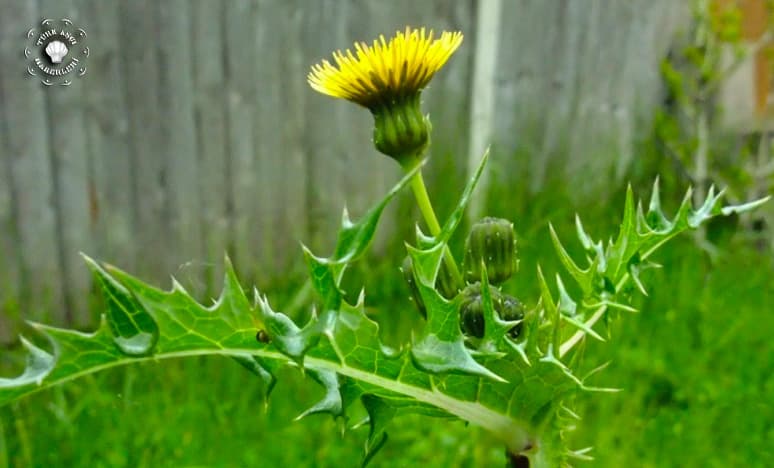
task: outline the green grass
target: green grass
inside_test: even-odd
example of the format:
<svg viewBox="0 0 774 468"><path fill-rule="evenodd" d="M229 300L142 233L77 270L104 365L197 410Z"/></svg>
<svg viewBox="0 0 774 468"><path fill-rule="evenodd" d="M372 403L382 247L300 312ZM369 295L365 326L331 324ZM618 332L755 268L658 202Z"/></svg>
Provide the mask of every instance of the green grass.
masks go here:
<svg viewBox="0 0 774 468"><path fill-rule="evenodd" d="M656 274L660 287L645 304L640 314L620 321L615 327L615 335L610 345L589 348L588 357L611 356L613 360L605 378L607 383L623 388L625 392L610 396L586 395L580 410L585 416L578 440L594 445L599 466L693 466L716 467L741 466L774 466L774 319L774 279L770 259L738 246L731 247L710 270L703 254L691 248L691 239L683 239L661 256L664 269Z"/></svg>
<svg viewBox="0 0 774 468"><path fill-rule="evenodd" d="M341 432L342 425L327 416L311 416L300 421L293 421L300 411L321 396L316 386L303 384L296 370L284 372L268 407L264 406L258 381L235 363L225 359L212 358L159 363L109 371L33 397L1 411L7 447L4 454L12 466L340 466L355 466L360 458L366 429ZM467 429L462 423L408 416L396 419L390 441L373 466L413 466L439 463L445 466L482 466L498 460L503 450L484 438L480 432Z"/></svg>
<svg viewBox="0 0 774 468"><path fill-rule="evenodd" d="M774 466L774 319L774 266L770 252L757 252L738 234L721 242L721 253L713 265L686 235L655 256L665 268L650 272L651 294L638 314L627 314L612 322L612 339L606 344L591 342L584 351L591 362L613 361L597 382L625 389L619 394L586 394L578 403L578 412L583 418L572 438L576 448L593 445L596 461L579 466ZM290 369L284 371L266 407L259 381L234 362L220 357L144 364L110 370L0 408L0 467L53 466L227 466L357 466L367 429L341 431L344 423L321 415L294 422L295 416L321 396L321 390ZM547 218L552 220L561 236L572 247L573 211L580 210L587 228L595 237L607 236L621 217L622 196L614 196L615 202L583 209L573 206L573 199L556 194L521 201L519 206L495 206L496 213L516 219L522 270L506 287L532 306L537 295L534 264L539 257L546 271L555 271L557 263L548 235ZM372 466L503 466L503 450L481 431L458 422L405 415L393 422L389 441ZM374 260L362 268L373 272L366 282L369 310L382 323L386 342L398 343L420 322L404 297L408 295L396 266L383 263L373 273ZM0 376L20 369L19 353L3 352L0 358ZM402 241L395 241L393 249L401 248Z"/></svg>

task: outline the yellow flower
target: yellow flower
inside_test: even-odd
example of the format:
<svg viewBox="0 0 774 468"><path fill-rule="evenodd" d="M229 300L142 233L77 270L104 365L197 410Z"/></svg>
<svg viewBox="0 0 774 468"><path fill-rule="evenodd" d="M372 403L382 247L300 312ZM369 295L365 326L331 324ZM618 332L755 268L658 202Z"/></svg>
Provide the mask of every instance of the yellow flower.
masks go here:
<svg viewBox="0 0 774 468"><path fill-rule="evenodd" d="M312 88L321 93L354 102L369 109L375 118L374 143L379 151L395 159L405 167L410 167L418 161L429 144L430 122L421 112L420 105L421 91L461 44L463 37L461 32L444 32L435 40L432 30L428 33L424 28L416 30L407 27L405 32L399 32L387 42L383 35L370 46L363 42L355 43L355 53L349 50L345 52L338 51L333 54L336 66L325 60L313 66L308 76L308 81Z"/></svg>
<svg viewBox="0 0 774 468"><path fill-rule="evenodd" d="M368 108L395 99L415 94L425 87L437 71L441 68L464 40L461 32L444 32L435 41L432 29L428 34L424 28L412 30L408 26L404 32L398 32L388 43L383 35L369 47L365 42L355 43L356 56L349 49L344 53L338 51L333 54L337 67L326 60L314 66L308 76L308 81L312 88L321 93L349 100Z"/></svg>

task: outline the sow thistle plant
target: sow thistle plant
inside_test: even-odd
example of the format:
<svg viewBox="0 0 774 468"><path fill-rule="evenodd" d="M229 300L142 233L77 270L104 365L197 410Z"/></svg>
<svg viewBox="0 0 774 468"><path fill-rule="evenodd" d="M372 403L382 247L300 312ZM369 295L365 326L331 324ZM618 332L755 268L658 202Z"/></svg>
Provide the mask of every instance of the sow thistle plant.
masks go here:
<svg viewBox="0 0 774 468"><path fill-rule="evenodd" d="M374 122L373 139L377 149L398 162L406 174L387 195L356 221L345 211L332 254L322 257L303 247L303 254L317 299L312 318L304 325L273 309L267 297L254 289L250 295L242 288L227 258L223 290L212 306L199 303L174 280L170 291L160 290L112 266L84 257L104 297L105 309L99 329L90 334L34 323L30 324L50 342L50 353L22 338L28 353L25 371L17 377L0 379L0 405L105 368L143 361L205 355L232 357L262 381L266 399L274 386L277 369L292 365L325 389L323 399L300 414L328 413L352 425L347 413L358 400L368 414L363 463L367 463L385 442L390 421L397 415L409 413L456 418L485 429L505 446L506 462L513 466L558 466L589 458L590 448L568 448L564 435L578 424L572 401L579 392L614 392L591 381L591 376L605 366L584 362L578 345L608 336L606 318L614 311L635 312L631 304L634 288L645 294L646 289L640 276L657 248L684 230L694 229L709 218L751 210L767 199L736 206L722 206L720 193L711 188L705 201L694 209L690 191L671 219L661 209L657 182L647 205L635 202L631 188L627 191L619 234L606 242L591 238L577 217L577 235L584 252L583 258L571 258L551 226L548 230L564 270L549 277L536 265L523 266L521 275L535 274L540 287L539 297L520 301L499 288L519 269L513 224L506 219L486 218L471 226L462 255L455 256L448 246L488 159L486 153L443 226L436 217L422 178L423 161L430 145L431 124L420 107L422 90L462 43L463 34L446 32L437 37L423 29L407 29L390 39L355 44L355 51L333 53L335 64L325 61L313 67L307 79L314 90L351 101L372 111ZM398 306L415 308L425 319L423 328L398 350L381 343L378 326L364 312L365 290L350 304L340 286L347 268L365 254L386 204L409 185L428 228L416 230L416 238L406 243L407 258L395 260L411 290L412 301ZM578 293L571 295L564 281L575 281Z"/></svg>

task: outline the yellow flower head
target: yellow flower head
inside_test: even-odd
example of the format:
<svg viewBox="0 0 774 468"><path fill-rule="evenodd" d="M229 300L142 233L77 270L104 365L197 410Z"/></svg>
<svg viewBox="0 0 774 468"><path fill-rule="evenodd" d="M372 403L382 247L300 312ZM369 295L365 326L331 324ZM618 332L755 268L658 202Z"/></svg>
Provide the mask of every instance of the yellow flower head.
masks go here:
<svg viewBox="0 0 774 468"><path fill-rule="evenodd" d="M383 35L370 46L363 42L355 43L355 53L338 51L333 54L336 66L325 60L313 66L308 76L308 82L315 91L335 97L349 100L369 109L374 117L373 141L377 150L393 158L406 168L413 167L422 157L430 142L430 123L428 118L422 115L420 103L420 92L460 45L463 37L461 32L444 32L435 40L432 31L427 33L425 29L413 30L407 26L405 32L399 32L387 42Z"/></svg>
<svg viewBox="0 0 774 468"><path fill-rule="evenodd" d="M435 40L432 29L428 34L424 27L418 30L407 27L405 32L398 32L388 43L382 35L369 46L364 42L355 43L355 54L348 49L343 54L340 50L333 54L336 66L325 60L314 66L308 76L308 81L312 88L321 93L335 97L349 100L370 109L393 100L411 96L420 92L460 45L463 39L462 32L443 32L439 38Z"/></svg>

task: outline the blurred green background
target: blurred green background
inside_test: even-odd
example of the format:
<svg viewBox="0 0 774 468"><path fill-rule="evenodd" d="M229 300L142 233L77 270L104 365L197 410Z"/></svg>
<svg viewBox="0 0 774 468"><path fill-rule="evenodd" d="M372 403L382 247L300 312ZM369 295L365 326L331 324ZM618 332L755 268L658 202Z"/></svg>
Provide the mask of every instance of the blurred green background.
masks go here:
<svg viewBox="0 0 774 468"><path fill-rule="evenodd" d="M278 310L296 303L303 284L300 240L323 254L328 250L344 203L356 217L398 178L400 170L370 147L370 117L362 110L315 95L303 81L308 67L338 47L413 23L465 31L466 42L424 95L434 126L433 154L425 175L441 218L456 201L479 143L493 143L488 175L475 200L476 211L514 220L522 270L504 287L531 307L539 296L535 273L538 260L548 275L559 267L548 233L549 220L574 255L581 251L573 241L575 212L595 239L615 235L628 182L646 200L658 175L667 212L672 214L690 184L703 193L711 182L728 188L729 201L738 202L774 193L771 88L771 1L763 0L675 2L669 1L407 1L213 1L125 2L0 0L0 63L20 73L0 75L0 376L16 375L24 366L16 332L32 335L25 318L92 329L101 306L77 254L80 249L167 287L170 273L203 302L216 294L222 251L229 251L247 287L256 284ZM698 233L683 235L654 256L663 268L646 273L650 296L636 300L641 313L612 316L608 343L589 342L584 354L589 361L610 364L598 380L622 393L581 395L575 407L582 420L571 437L574 448L594 446L592 466L774 467L774 202L752 214L717 220ZM108 370L0 408L0 467L357 466L367 429L342 430L352 424L319 416L293 421L322 391L292 369L284 370L267 406L259 382L230 359L199 358ZM419 217L407 192L388 209L372 251L346 278L350 294L366 288L366 304L389 344L405 343L420 324L398 269ZM373 466L503 466L503 448L478 429L460 423L405 415L395 420ZM21 49L27 29L48 14L80 21L96 41L91 71L67 93L53 94L25 77ZM65 126L35 127L49 112L67 116ZM496 70L486 75L486 46L492 44ZM480 108L480 89L488 90L493 106ZM493 17L500 18L494 36L486 34ZM458 231L452 245L459 253L464 235ZM297 316L308 314L308 301L301 300ZM155 48L136 38L153 37ZM256 48L238 47L247 37ZM168 74L175 66L191 73Z"/></svg>

